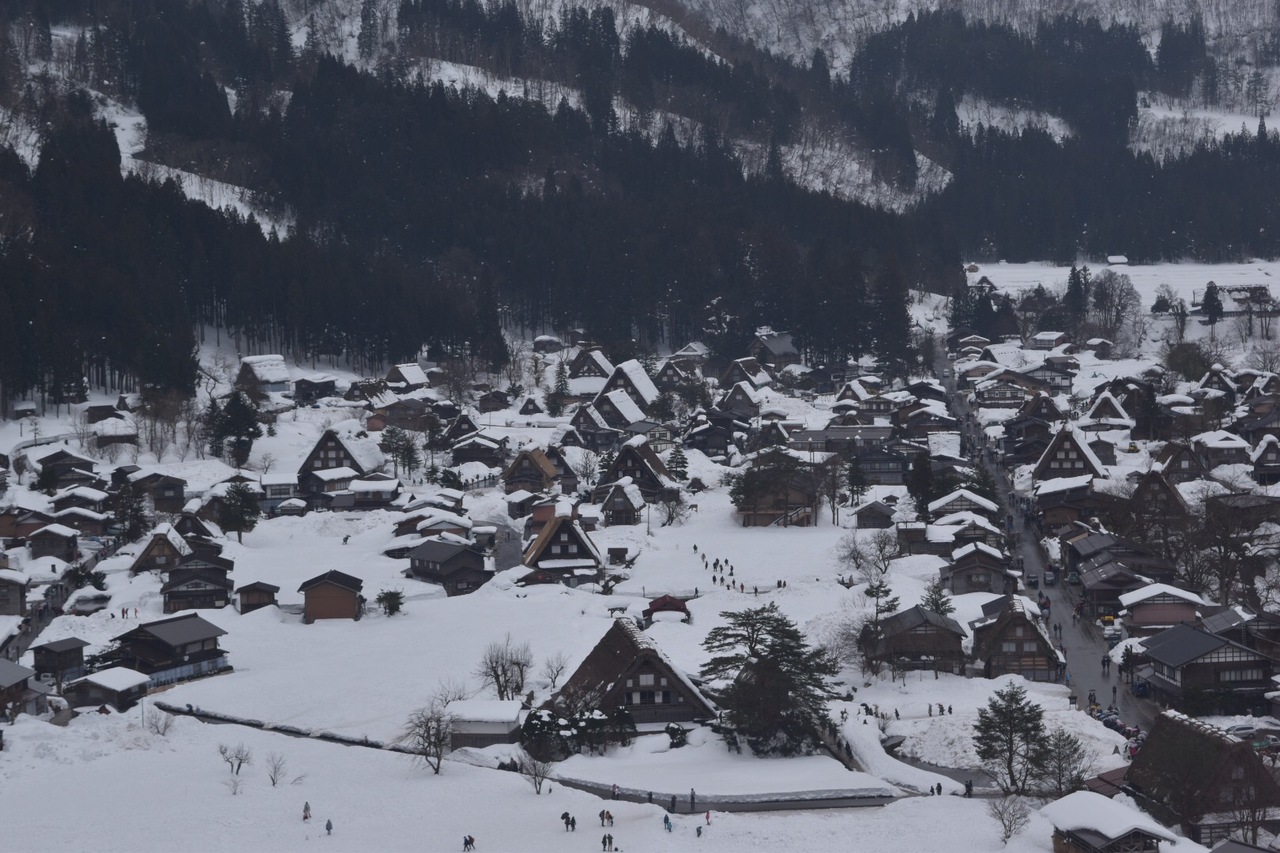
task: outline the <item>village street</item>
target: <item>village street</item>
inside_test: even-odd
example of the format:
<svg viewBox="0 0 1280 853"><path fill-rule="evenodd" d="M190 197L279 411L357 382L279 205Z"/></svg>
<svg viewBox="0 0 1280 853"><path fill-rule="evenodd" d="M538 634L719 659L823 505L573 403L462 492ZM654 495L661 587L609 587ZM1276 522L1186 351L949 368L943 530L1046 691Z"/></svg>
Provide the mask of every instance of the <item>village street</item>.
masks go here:
<svg viewBox="0 0 1280 853"><path fill-rule="evenodd" d="M1090 690L1096 691L1097 701L1105 707L1115 702L1123 721L1149 732L1159 711L1154 702L1134 696L1116 664L1104 674L1101 662L1109 647L1097 625L1081 619L1073 623L1071 611L1079 600L1081 587L1067 584L1065 577L1059 577L1057 585L1043 586L1046 564L1036 531L1019 508L1007 475L969 408L965 395L958 391L945 356L939 355L937 369L947 389L953 412L961 424L962 446L975 463L986 467L995 483L1001 502L1009 513L1007 519L1011 556L1021 560L1024 581L1033 576L1040 579L1041 589L1049 599L1050 607L1046 620L1052 632L1054 625L1061 625L1061 638L1056 638L1067 660L1066 681L1076 699L1076 708L1085 709ZM1031 590L1024 589L1023 594L1032 596Z"/></svg>

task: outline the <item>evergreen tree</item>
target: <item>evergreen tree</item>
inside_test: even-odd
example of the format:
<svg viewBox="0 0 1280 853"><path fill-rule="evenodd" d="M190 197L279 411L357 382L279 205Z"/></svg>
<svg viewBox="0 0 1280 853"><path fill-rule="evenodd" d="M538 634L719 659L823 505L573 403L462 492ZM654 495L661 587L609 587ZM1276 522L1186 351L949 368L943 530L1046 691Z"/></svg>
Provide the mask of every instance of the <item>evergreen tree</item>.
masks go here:
<svg viewBox="0 0 1280 853"><path fill-rule="evenodd" d="M906 484L916 510L918 520L929 521L928 504L934 499L934 477L930 460L927 453L921 451L913 460L908 473Z"/></svg>
<svg viewBox="0 0 1280 853"><path fill-rule="evenodd" d="M855 507L860 502L869 489L870 484L857 456L853 456L848 463L847 480L852 503Z"/></svg>
<svg viewBox="0 0 1280 853"><path fill-rule="evenodd" d="M118 523L124 528L124 537L126 541L133 542L141 538L151 526L146 511L146 507L143 495L139 493L132 483L126 481L117 494L115 505L115 512Z"/></svg>
<svg viewBox="0 0 1280 853"><path fill-rule="evenodd" d="M216 399L211 398L208 406L202 416L200 428L200 439L208 449L209 454L220 459L225 449L225 442L227 435L225 418L223 412Z"/></svg>
<svg viewBox="0 0 1280 853"><path fill-rule="evenodd" d="M710 630L702 646L713 657L702 667L702 678L727 683L714 693L731 729L745 735L749 744L756 755L810 752L816 745L816 730L825 716L825 704L830 692L824 680L837 672L836 663L825 651L809 646L796 624L781 613L775 602L762 607L719 614L727 623Z"/></svg>
<svg viewBox="0 0 1280 853"><path fill-rule="evenodd" d="M254 441L262 436L263 432L256 409L244 393L237 390L230 395L222 412L221 424L227 450L237 467L243 466L248 459Z"/></svg>
<svg viewBox="0 0 1280 853"><path fill-rule="evenodd" d="M893 595L891 587L883 574L877 578L868 583L864 593L867 598L873 601L872 617L870 625L877 633L880 621L885 617L897 612L900 606L900 601L898 597Z"/></svg>
<svg viewBox="0 0 1280 853"><path fill-rule="evenodd" d="M243 533L251 531L255 528L261 515L260 508L256 494L247 483L238 482L230 485L225 492L218 514L218 523L224 531L236 533L239 542L243 542Z"/></svg>
<svg viewBox="0 0 1280 853"><path fill-rule="evenodd" d="M404 594L402 590L383 590L375 597L375 601L383 610L385 615L390 616L395 615L401 611L404 603Z"/></svg>
<svg viewBox="0 0 1280 853"><path fill-rule="evenodd" d="M1202 302L1201 309L1211 329L1211 339L1216 338L1216 326L1224 314L1224 308L1219 289L1215 282L1209 281Z"/></svg>
<svg viewBox="0 0 1280 853"><path fill-rule="evenodd" d="M921 606L927 609L945 616L954 612L955 608L953 603L944 583L942 581L940 576L931 580L928 584L921 600Z"/></svg>
<svg viewBox="0 0 1280 853"><path fill-rule="evenodd" d="M1063 300L1063 307L1071 325L1067 331L1075 332L1086 317L1089 302L1088 295L1088 268L1078 269L1074 263L1068 276L1067 288Z"/></svg>
<svg viewBox="0 0 1280 853"><path fill-rule="evenodd" d="M688 480L688 461L682 447L677 445L673 450L667 459L666 466L673 479L680 481Z"/></svg>
<svg viewBox="0 0 1280 853"><path fill-rule="evenodd" d="M387 426L382 432L379 447L387 457L393 461L393 474L398 478L400 465L407 448L412 448L416 456L416 441L402 429L396 426Z"/></svg>
<svg viewBox="0 0 1280 853"><path fill-rule="evenodd" d="M979 709L974 738L976 750L986 769L1004 794L1025 794L1044 763L1046 752L1046 732L1043 720L1043 709L1028 698L1025 688L1017 684L1011 684L995 692L985 708Z"/></svg>

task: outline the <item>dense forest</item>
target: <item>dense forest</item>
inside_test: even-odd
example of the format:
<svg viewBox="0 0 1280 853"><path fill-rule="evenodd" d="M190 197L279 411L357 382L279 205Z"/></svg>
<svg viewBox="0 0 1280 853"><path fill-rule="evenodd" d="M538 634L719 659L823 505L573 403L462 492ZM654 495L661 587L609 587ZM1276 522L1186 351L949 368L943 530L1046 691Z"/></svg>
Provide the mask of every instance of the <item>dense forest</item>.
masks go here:
<svg viewBox="0 0 1280 853"><path fill-rule="evenodd" d="M0 66L0 104L41 133L40 164L32 171L11 151L0 154L0 396L61 392L85 378L102 387L191 387L195 380L194 345L206 328L234 336L244 350L278 349L300 360L341 356L361 370L412 357L424 346L498 365L507 357L502 327L552 328L581 323L620 356L696 336L736 355L757 323L789 328L816 361L872 352L895 365L911 359L907 288L952 292L964 259L1059 259L1123 252L1136 261L1185 258L1227 260L1280 254L1280 230L1269 228L1280 192L1280 142L1263 124L1160 161L1126 144L1142 93L1205 98L1237 84L1208 56L1199 22L1169 22L1153 55L1133 29L1073 18L1046 19L1033 34L944 12L915 15L870 37L846 68L831 68L822 50L800 65L718 32L703 45L651 23L620 31L609 7L567 8L555 19L529 19L510 1L400 0L394 40L371 15L360 32L363 71L332 56L312 37L298 50L278 0L31 1L0 10L7 45ZM798 186L790 177L789 147L803 126L852 140L887 186L911 190L921 153L949 170L947 187L899 214ZM258 224L186 199L175 185L122 177L113 132L96 115L102 95L142 110L149 126L144 157L252 189L267 211L294 223L288 238L265 236ZM477 65L499 75L563 84L554 103L528 88L495 96L428 83L415 71L426 56ZM956 107L966 96L1061 117L1072 131L1060 141L1041 131L962 127ZM769 151L762 168L746 168L743 145ZM75 29L55 45L50 22ZM42 60L59 74L31 75Z"/></svg>

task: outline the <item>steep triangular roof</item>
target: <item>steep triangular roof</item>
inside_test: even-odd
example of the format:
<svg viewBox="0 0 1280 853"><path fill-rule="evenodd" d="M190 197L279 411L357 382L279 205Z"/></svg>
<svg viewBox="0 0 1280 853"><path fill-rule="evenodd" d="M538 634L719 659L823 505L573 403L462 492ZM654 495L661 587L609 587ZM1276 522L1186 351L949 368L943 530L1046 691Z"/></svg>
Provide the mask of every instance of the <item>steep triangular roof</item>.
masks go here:
<svg viewBox="0 0 1280 853"><path fill-rule="evenodd" d="M1086 467L1082 473L1088 473L1097 478L1105 478L1109 475L1107 469L1089 446L1088 438L1073 424L1067 424L1054 435L1033 470L1033 479L1046 479L1045 472L1060 451L1073 450L1079 454L1077 458L1083 462Z"/></svg>
<svg viewBox="0 0 1280 853"><path fill-rule="evenodd" d="M1131 422L1132 420L1118 400L1108 391L1104 391L1096 398L1084 418L1090 421L1122 421Z"/></svg>
<svg viewBox="0 0 1280 853"><path fill-rule="evenodd" d="M594 707L611 691L619 679L644 658L682 685L693 707L689 709L692 717L715 717L716 710L687 675L675 667L650 638L639 629L633 620L624 617L615 620L596 645L558 691L556 701L566 698L581 707Z"/></svg>

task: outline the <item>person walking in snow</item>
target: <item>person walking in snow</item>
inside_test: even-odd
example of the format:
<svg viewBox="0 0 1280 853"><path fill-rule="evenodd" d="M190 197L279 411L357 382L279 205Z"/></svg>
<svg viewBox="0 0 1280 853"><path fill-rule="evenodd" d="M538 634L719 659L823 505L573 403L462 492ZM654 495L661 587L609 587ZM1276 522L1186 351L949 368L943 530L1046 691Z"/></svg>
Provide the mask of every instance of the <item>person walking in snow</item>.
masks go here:
<svg viewBox="0 0 1280 853"><path fill-rule="evenodd" d="M608 845L608 835L604 834L602 837L602 852L607 851Z"/></svg>
<svg viewBox="0 0 1280 853"><path fill-rule="evenodd" d="M692 813L696 811L696 796L695 792L693 788L691 788L689 797L690 807L690 812Z"/></svg>
<svg viewBox="0 0 1280 853"><path fill-rule="evenodd" d="M605 824L605 818L606 812L602 809L599 813L600 825L603 827Z"/></svg>
<svg viewBox="0 0 1280 853"><path fill-rule="evenodd" d="M570 831L576 832L576 818L571 816L569 823L570 827Z"/></svg>
<svg viewBox="0 0 1280 853"><path fill-rule="evenodd" d="M705 815L705 821L707 825L710 825L711 821L710 815L710 811L708 810Z"/></svg>
<svg viewBox="0 0 1280 853"><path fill-rule="evenodd" d="M311 812L309 802L304 802L303 814L303 818L304 822L310 820L311 816Z"/></svg>
<svg viewBox="0 0 1280 853"><path fill-rule="evenodd" d="M676 802L677 800L676 795L672 794L670 802L670 810L673 814L676 809Z"/></svg>
<svg viewBox="0 0 1280 853"><path fill-rule="evenodd" d="M331 835L333 826L331 819L328 819L325 826L327 835Z"/></svg>

